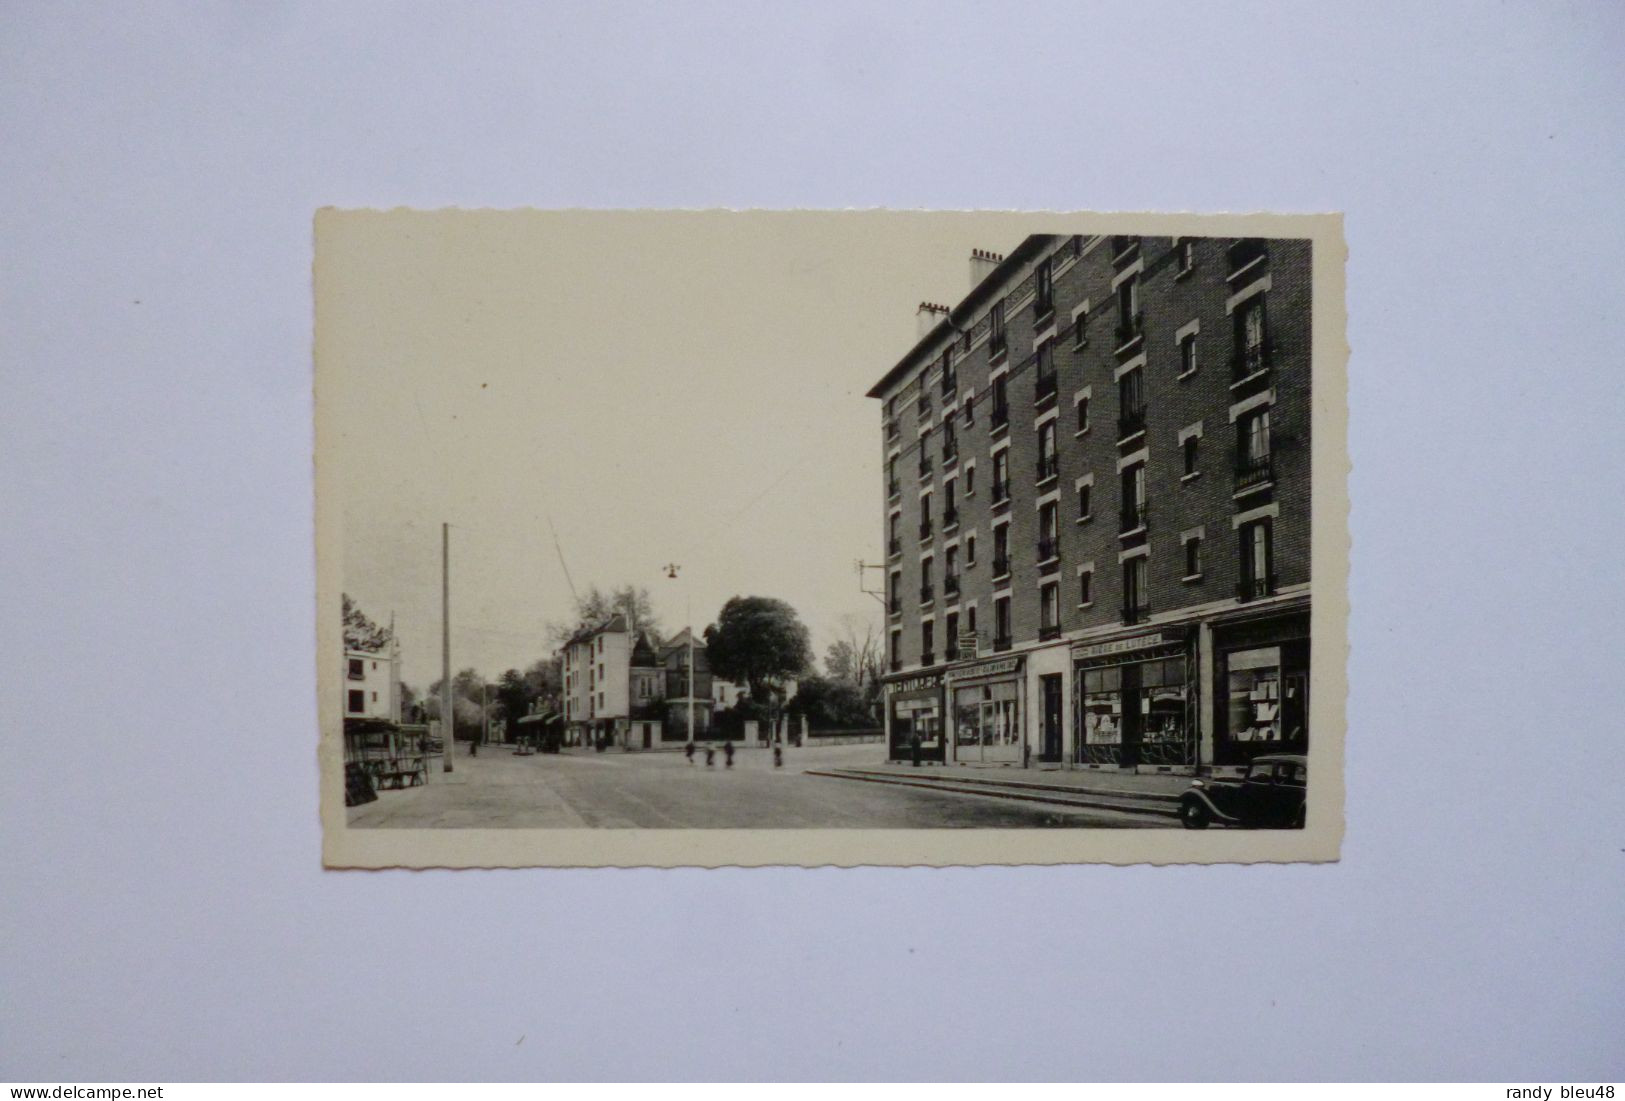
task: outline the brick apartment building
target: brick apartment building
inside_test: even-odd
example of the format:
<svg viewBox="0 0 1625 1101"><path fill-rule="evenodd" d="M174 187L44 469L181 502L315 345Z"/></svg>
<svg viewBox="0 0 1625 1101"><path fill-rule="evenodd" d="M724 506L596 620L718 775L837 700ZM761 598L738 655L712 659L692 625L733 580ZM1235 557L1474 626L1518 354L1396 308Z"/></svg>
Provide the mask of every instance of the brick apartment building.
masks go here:
<svg viewBox="0 0 1625 1101"><path fill-rule="evenodd" d="M888 617L887 729L893 757L907 755L916 736L925 759L1053 767L1228 772L1263 752L1304 751L1308 737L1310 540L1311 246L1309 240L1034 235L1005 257L978 250L971 257L972 290L953 308L922 303L920 341L868 393L882 401Z"/></svg>

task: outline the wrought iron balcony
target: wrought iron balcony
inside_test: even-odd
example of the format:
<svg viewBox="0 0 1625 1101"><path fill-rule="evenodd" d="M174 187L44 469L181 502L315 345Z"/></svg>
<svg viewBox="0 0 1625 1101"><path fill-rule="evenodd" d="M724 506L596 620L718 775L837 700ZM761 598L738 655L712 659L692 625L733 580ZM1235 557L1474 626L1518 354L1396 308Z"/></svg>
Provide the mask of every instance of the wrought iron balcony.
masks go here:
<svg viewBox="0 0 1625 1101"><path fill-rule="evenodd" d="M1058 375L1053 369L1036 377L1035 386L1035 406L1043 406L1055 400L1058 388Z"/></svg>
<svg viewBox="0 0 1625 1101"><path fill-rule="evenodd" d="M1041 456L1036 463L1036 477L1038 482L1042 483L1058 475L1058 455Z"/></svg>
<svg viewBox="0 0 1625 1101"><path fill-rule="evenodd" d="M889 666L891 672L900 672L902 668L902 658L894 657L890 659Z"/></svg>
<svg viewBox="0 0 1625 1101"><path fill-rule="evenodd" d="M922 666L929 666L935 663L935 655L933 651L922 651L921 660Z"/></svg>
<svg viewBox="0 0 1625 1101"><path fill-rule="evenodd" d="M992 491L992 500L994 505L999 505L1007 503L1010 498L1010 485L1007 479L1006 481L997 481L993 484Z"/></svg>
<svg viewBox="0 0 1625 1101"><path fill-rule="evenodd" d="M935 598L934 587L928 583L920 586L920 604L928 604L933 602Z"/></svg>
<svg viewBox="0 0 1625 1101"><path fill-rule="evenodd" d="M945 596L950 597L958 596L960 592L960 580L958 574L950 574L945 576L943 586Z"/></svg>
<svg viewBox="0 0 1625 1101"><path fill-rule="evenodd" d="M1277 580L1275 574L1270 574L1263 577L1244 579L1237 587L1237 600L1243 602L1263 598L1274 594Z"/></svg>
<svg viewBox="0 0 1625 1101"><path fill-rule="evenodd" d="M892 557L900 555L902 551L902 543L900 537L894 536L888 540L888 555Z"/></svg>
<svg viewBox="0 0 1625 1101"><path fill-rule="evenodd" d="M1235 486L1238 491L1265 484L1273 480L1273 462L1270 453L1259 456L1251 456L1243 455L1237 458L1235 469Z"/></svg>
<svg viewBox="0 0 1625 1101"><path fill-rule="evenodd" d="M891 478L888 482L888 498L897 498L900 494L900 484L899 480L895 478Z"/></svg>
<svg viewBox="0 0 1625 1101"><path fill-rule="evenodd" d="M1125 534L1137 530L1146 526L1148 522L1148 502L1143 501L1136 503L1131 502L1123 504L1120 510L1120 532Z"/></svg>
<svg viewBox="0 0 1625 1101"><path fill-rule="evenodd" d="M945 469L956 462L958 454L957 443L953 436L948 436L943 443L942 463Z"/></svg>
<svg viewBox="0 0 1625 1101"><path fill-rule="evenodd" d="M1118 440L1124 440L1146 429L1146 409L1143 405L1137 408L1126 409L1118 416Z"/></svg>
<svg viewBox="0 0 1625 1101"><path fill-rule="evenodd" d="M1010 634L996 635L993 640L993 648L995 652L1000 652L1010 650L1014 641Z"/></svg>
<svg viewBox="0 0 1625 1101"><path fill-rule="evenodd" d="M886 422L884 428L886 438L889 442L897 439L900 433L900 426L897 420L891 419Z"/></svg>
<svg viewBox="0 0 1625 1101"><path fill-rule="evenodd" d="M944 509L942 517L942 525L944 532L956 526L959 521L959 510L955 507L949 507Z"/></svg>
<svg viewBox="0 0 1625 1101"><path fill-rule="evenodd" d="M1043 625L1040 627L1039 636L1040 640L1046 641L1055 639L1060 637L1061 629L1059 623Z"/></svg>
<svg viewBox="0 0 1625 1101"><path fill-rule="evenodd" d="M948 398L955 394L957 387L957 371L950 369L944 371L942 375L941 390L945 406Z"/></svg>
<svg viewBox="0 0 1625 1101"><path fill-rule="evenodd" d="M888 602L888 611L890 615L897 616L901 614L902 608L902 602L900 597L892 596Z"/></svg>
<svg viewBox="0 0 1625 1101"><path fill-rule="evenodd" d="M958 660L960 656L960 651L957 646L951 645L945 648L944 655L944 661L951 662Z"/></svg>
<svg viewBox="0 0 1625 1101"><path fill-rule="evenodd" d="M1037 543L1037 561L1046 562L1058 557L1059 544L1056 538L1040 538Z"/></svg>
<svg viewBox="0 0 1625 1101"><path fill-rule="evenodd" d="M990 331L988 346L990 358L996 358L1006 353L1008 348L1008 335L1006 330Z"/></svg>
<svg viewBox="0 0 1625 1101"><path fill-rule="evenodd" d="M1272 341L1266 340L1262 343L1244 347L1235 352L1231 360L1231 372L1233 382L1239 382L1269 369L1273 358L1274 348Z"/></svg>
<svg viewBox="0 0 1625 1101"><path fill-rule="evenodd" d="M931 519L927 518L920 523L918 531L920 540L927 540L931 538L933 533L933 527Z"/></svg>
<svg viewBox="0 0 1625 1101"><path fill-rule="evenodd" d="M1149 617L1150 611L1149 603L1134 605L1126 603L1122 610L1122 620L1125 625L1132 625L1143 622Z"/></svg>
<svg viewBox="0 0 1625 1101"><path fill-rule="evenodd" d="M1007 428L1009 419L1009 408L1008 399L1003 400L996 400L991 410L990 429L991 433Z"/></svg>
<svg viewBox="0 0 1625 1101"><path fill-rule="evenodd" d="M1140 245L1140 240L1138 236L1114 235L1111 240L1112 258L1114 263L1120 262L1129 258Z"/></svg>
<svg viewBox="0 0 1625 1101"><path fill-rule="evenodd" d="M917 402L917 415L920 421L924 421L930 419L933 413L932 403L927 396L922 396Z"/></svg>
<svg viewBox="0 0 1625 1101"><path fill-rule="evenodd" d="M995 578L1001 578L1007 576L1010 572L1011 564L1009 554L995 554L992 564L992 576Z"/></svg>
<svg viewBox="0 0 1625 1101"><path fill-rule="evenodd" d="M1120 317L1119 322L1115 330L1116 337L1120 346L1127 344L1144 334L1144 311L1137 311L1126 317Z"/></svg>

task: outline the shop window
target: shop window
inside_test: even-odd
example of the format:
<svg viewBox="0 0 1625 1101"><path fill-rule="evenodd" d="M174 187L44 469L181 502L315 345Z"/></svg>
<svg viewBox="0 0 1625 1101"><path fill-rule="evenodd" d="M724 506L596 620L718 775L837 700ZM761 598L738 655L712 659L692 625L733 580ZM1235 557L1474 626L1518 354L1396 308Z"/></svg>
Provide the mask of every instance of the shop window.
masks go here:
<svg viewBox="0 0 1625 1101"><path fill-rule="evenodd" d="M991 684L956 688L953 694L953 708L955 759L962 761L1019 761L1021 746L1019 681L1005 681Z"/></svg>
<svg viewBox="0 0 1625 1101"><path fill-rule="evenodd" d="M1282 646L1271 646L1233 651L1226 655L1227 731L1231 742L1251 748L1240 753L1249 757L1255 752L1300 750L1306 742L1306 703L1307 673L1297 671L1283 677Z"/></svg>
<svg viewBox="0 0 1625 1101"><path fill-rule="evenodd" d="M1185 660L1180 656L1081 670L1077 679L1079 696L1077 712L1082 735L1075 739L1077 760L1081 763L1113 765L1194 765L1195 746L1188 718Z"/></svg>

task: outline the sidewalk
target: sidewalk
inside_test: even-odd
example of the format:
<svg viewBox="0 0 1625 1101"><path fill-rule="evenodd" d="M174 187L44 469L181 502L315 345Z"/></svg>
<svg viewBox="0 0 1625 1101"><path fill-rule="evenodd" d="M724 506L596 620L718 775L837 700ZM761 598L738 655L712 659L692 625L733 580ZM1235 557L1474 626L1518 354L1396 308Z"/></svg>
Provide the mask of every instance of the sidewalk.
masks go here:
<svg viewBox="0 0 1625 1101"><path fill-rule="evenodd" d="M1177 802L1177 797L1190 787L1192 777L1166 774L1137 774L1128 772L1081 769L1001 767L996 765L938 764L916 766L898 762L885 762L863 770L881 774L892 774L919 780L991 785L1082 793L1131 796L1136 798L1169 799Z"/></svg>

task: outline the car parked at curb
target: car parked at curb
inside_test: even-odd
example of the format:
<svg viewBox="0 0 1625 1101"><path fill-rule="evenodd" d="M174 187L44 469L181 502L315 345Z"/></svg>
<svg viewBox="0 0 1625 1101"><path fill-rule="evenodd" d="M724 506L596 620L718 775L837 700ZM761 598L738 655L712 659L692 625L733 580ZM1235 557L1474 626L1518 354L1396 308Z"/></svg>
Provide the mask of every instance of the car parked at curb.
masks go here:
<svg viewBox="0 0 1625 1101"><path fill-rule="evenodd" d="M1181 797L1180 820L1187 829L1203 829L1212 823L1258 828L1302 828L1305 822L1306 804L1307 758L1303 755L1273 754L1254 758L1241 779L1197 779Z"/></svg>

